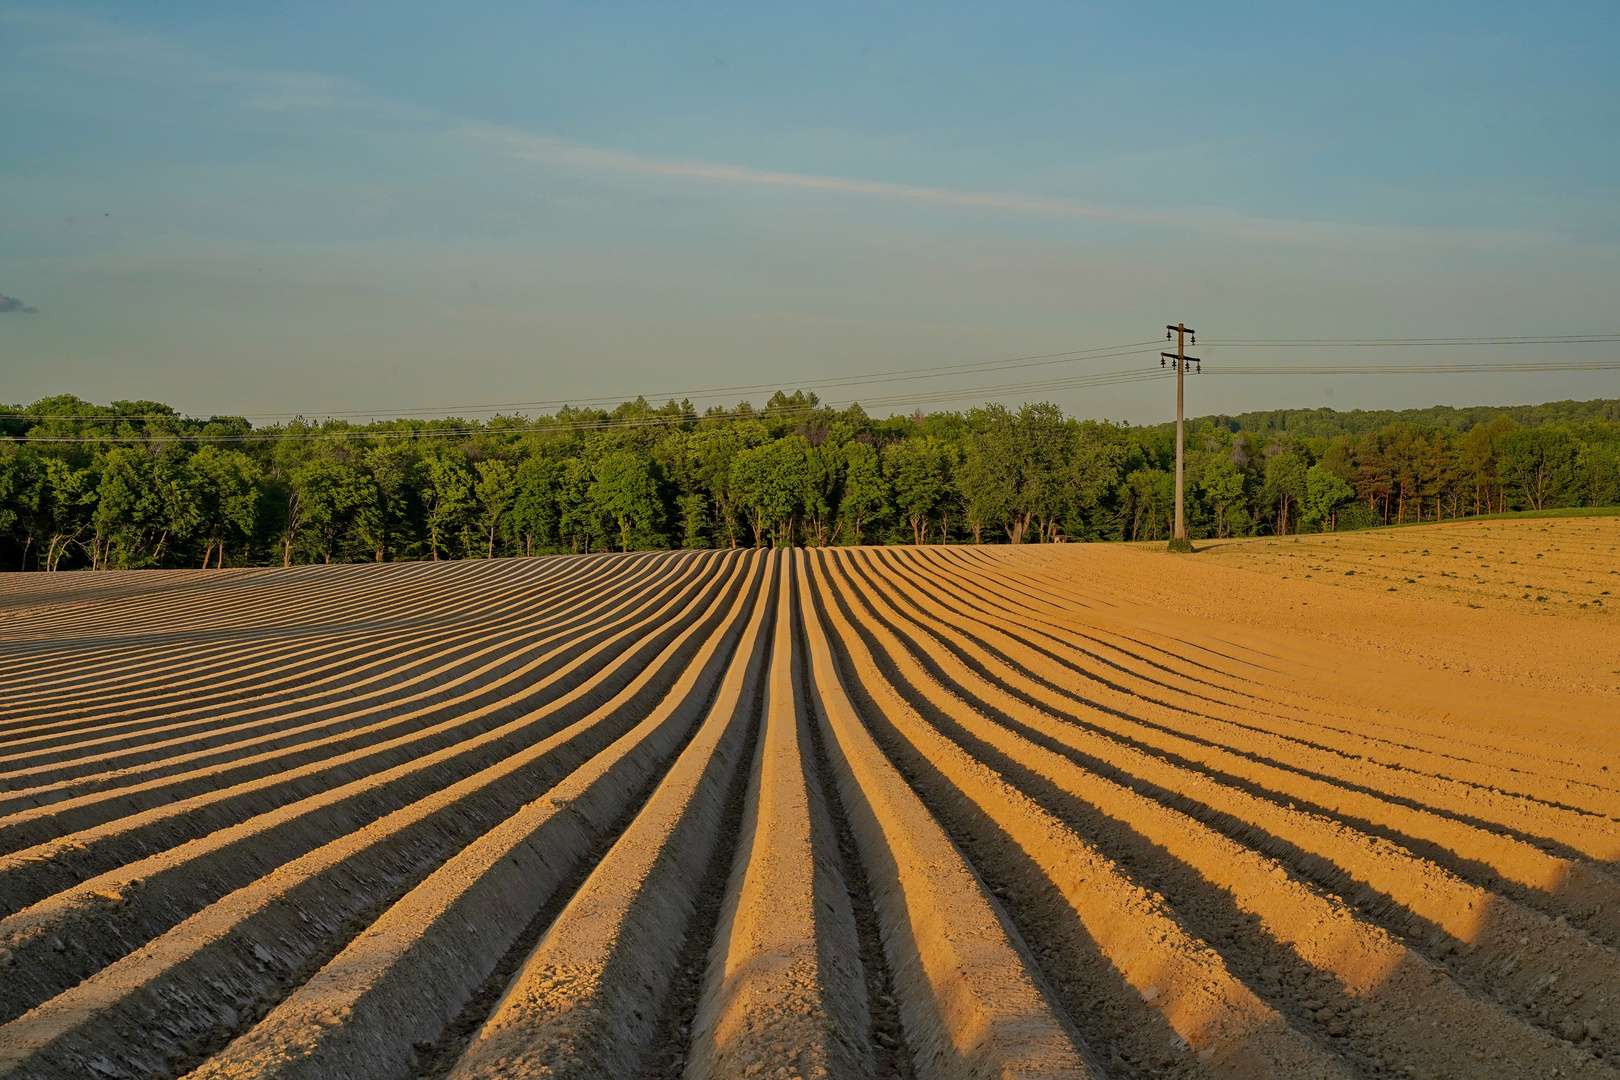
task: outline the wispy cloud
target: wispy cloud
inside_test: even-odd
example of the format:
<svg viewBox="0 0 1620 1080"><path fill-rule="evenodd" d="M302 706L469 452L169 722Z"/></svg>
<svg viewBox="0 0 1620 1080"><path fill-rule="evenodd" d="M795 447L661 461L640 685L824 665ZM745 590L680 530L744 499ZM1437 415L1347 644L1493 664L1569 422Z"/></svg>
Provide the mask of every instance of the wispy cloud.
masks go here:
<svg viewBox="0 0 1620 1080"><path fill-rule="evenodd" d="M37 313L38 309L12 297L0 295L0 314L32 314Z"/></svg>
<svg viewBox="0 0 1620 1080"><path fill-rule="evenodd" d="M1103 206L1075 200L1025 194L984 192L771 170L731 164L637 154L591 146L508 127L464 123L449 128L450 134L512 157L538 163L716 183L764 186L858 197L904 200L954 210L1015 214L1183 230L1247 240L1294 245L1328 245L1380 250L1416 242L1431 244L1440 241L1472 247L1544 243L1549 237L1524 231L1440 229L1422 227L1256 217L1216 209L1157 211Z"/></svg>
<svg viewBox="0 0 1620 1080"><path fill-rule="evenodd" d="M1269 217L1221 207L1150 209L1100 205L1074 199L1029 194L979 191L775 170L718 162L647 155L583 144L527 130L480 123L379 94L353 80L321 73L225 67L157 35L135 33L88 17L0 11L0 22L30 29L48 39L58 55L101 71L118 70L128 77L232 86L237 107L261 113L320 113L382 133L413 128L419 137L443 138L512 160L669 179L803 191L855 198L899 200L952 211L1023 215L1200 233L1246 242L1388 251L1417 244L1467 249L1537 246L1555 240L1549 235L1523 230L1465 229Z"/></svg>
<svg viewBox="0 0 1620 1080"><path fill-rule="evenodd" d="M770 170L720 163L639 155L580 144L514 129L470 124L455 128L452 133L506 151L514 156L541 162L563 162L580 166L649 175L797 189L849 195L905 199L947 207L1074 218L1101 221L1170 225L1179 223L1174 215L1140 213L1067 200L1015 194L986 193Z"/></svg>

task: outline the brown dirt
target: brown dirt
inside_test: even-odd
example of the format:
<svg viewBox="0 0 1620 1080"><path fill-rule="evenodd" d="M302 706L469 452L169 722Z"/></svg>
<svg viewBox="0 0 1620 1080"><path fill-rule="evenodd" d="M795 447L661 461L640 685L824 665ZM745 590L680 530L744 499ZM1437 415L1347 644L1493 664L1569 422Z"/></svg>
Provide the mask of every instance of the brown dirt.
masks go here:
<svg viewBox="0 0 1620 1080"><path fill-rule="evenodd" d="M1612 1077L1620 1040L1620 634L1603 589L1620 579L1620 522L1554 518L1215 544L1186 557L1142 545L643 554L473 563L31 577L0 592L0 1077L196 1076L987 1077Z"/></svg>
<svg viewBox="0 0 1620 1080"><path fill-rule="evenodd" d="M1152 571L1135 553L1164 554L1162 544L1114 546L1106 580L1125 586L1116 574L1141 575L1121 594L1173 610L1259 625L1412 660L1429 670L1473 674L1517 685L1534 684L1620 695L1620 517L1467 521L1384 530L1237 541L1199 541L1196 554L1172 575Z"/></svg>

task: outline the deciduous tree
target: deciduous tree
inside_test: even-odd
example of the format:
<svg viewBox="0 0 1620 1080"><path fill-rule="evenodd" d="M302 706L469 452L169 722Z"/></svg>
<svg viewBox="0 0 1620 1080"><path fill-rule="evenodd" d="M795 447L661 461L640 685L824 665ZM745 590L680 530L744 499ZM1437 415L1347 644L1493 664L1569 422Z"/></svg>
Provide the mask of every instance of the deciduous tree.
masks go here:
<svg viewBox="0 0 1620 1080"><path fill-rule="evenodd" d="M496 539L515 503L517 492L515 473L509 464L497 458L478 462L476 466L477 480L475 487L477 518L486 542L485 558L494 558Z"/></svg>
<svg viewBox="0 0 1620 1080"><path fill-rule="evenodd" d="M1521 429L1510 433L1501 440L1498 468L1504 479L1522 492L1531 509L1540 510L1564 491L1573 480L1577 453L1576 444L1566 431L1554 428L1537 427Z"/></svg>
<svg viewBox="0 0 1620 1080"><path fill-rule="evenodd" d="M622 551L648 547L657 532L661 509L655 463L633 452L622 450L607 454L597 466L595 481L590 490L590 497L600 509L615 521Z"/></svg>

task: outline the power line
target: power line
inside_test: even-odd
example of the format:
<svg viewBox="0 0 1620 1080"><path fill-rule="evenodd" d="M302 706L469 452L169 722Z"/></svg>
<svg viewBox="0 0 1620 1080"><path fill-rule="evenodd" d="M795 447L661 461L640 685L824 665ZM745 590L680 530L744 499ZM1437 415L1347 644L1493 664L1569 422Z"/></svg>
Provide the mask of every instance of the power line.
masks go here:
<svg viewBox="0 0 1620 1080"><path fill-rule="evenodd" d="M1205 345L1213 347L1282 348L1356 347L1365 348L1464 347L1543 344L1564 345L1620 342L1620 334L1581 334L1577 335L1543 335L1439 338L1297 339L1265 339L1215 338L1206 340Z"/></svg>
<svg viewBox="0 0 1620 1080"><path fill-rule="evenodd" d="M1494 373L1620 370L1620 360L1585 362L1547 362L1480 364L1341 365L1277 365L1224 367L1212 373L1219 374L1255 375L1264 374L1423 374Z"/></svg>
<svg viewBox="0 0 1620 1080"><path fill-rule="evenodd" d="M480 434L514 434L613 431L699 422L706 419L736 419L758 417L791 417L850 407L858 402L853 399L791 409L744 413L733 410L702 414L692 411L629 419L548 420L544 422L490 426L486 424L376 431L363 427L336 432L274 430L235 434L212 434L21 436L22 441L45 443L135 442L144 443L177 441L231 443L297 440L336 441L355 438L383 440L468 437ZM1474 374L1620 370L1620 360L1600 361L1456 364L1223 366L1213 374L1241 376L1304 375L1359 375ZM1171 371L1126 369L1047 379L866 397L863 404L874 408L934 404L1011 394L1031 394L1096 388L1168 378ZM93 422L120 418L162 420L170 417L139 414L125 417L64 415L50 418ZM10 414L20 419L45 419L31 414ZM1133 355L1123 351L1109 355Z"/></svg>
<svg viewBox="0 0 1620 1080"><path fill-rule="evenodd" d="M906 369L793 383L783 382L746 384L636 395L654 400L712 398L725 394L784 389L840 389L859 385L909 381L994 370L1012 370L1128 355L1154 342L1135 342L1054 353ZM355 416L388 416L401 417L423 414L445 415L463 412L483 412L512 409L561 408L587 408L603 405L616 405L630 399L620 395L582 399L565 399L392 409L310 410L291 412L232 414L231 418L262 420L292 420L312 416L330 419ZM88 420L153 419L153 413L109 413L87 418L76 414L41 414L16 412L0 414L0 418Z"/></svg>
<svg viewBox="0 0 1620 1080"><path fill-rule="evenodd" d="M166 442L245 443L278 441L409 440L516 434L619 431L721 420L791 418L844 409L859 403L853 400L769 411L702 413L692 411L620 420L551 421L540 423L488 426L466 426L377 431L361 427L340 431L298 431L276 430L229 434L99 435L43 436L23 435L16 438L29 443L153 443ZM868 399L867 404L877 407L893 404L918 405L998 393L1042 390L1045 383L1031 383ZM1162 375L1129 371L1104 374L1101 378L1065 380L1070 388L1140 381Z"/></svg>
<svg viewBox="0 0 1620 1080"><path fill-rule="evenodd" d="M712 399L721 395L783 389L830 390L940 378L988 371L1015 370L1126 356L1157 342L1147 341L1070 350L1062 352L903 369L795 383L775 382L688 389L636 395L654 400ZM1620 342L1620 334L1597 333L1568 335L1505 335L1475 337L1290 339L1276 338L1206 338L1206 346L1221 348L1320 348L1324 347L1397 348L1602 344ZM616 405L630 399L621 394L584 399L560 399L384 409L327 410L236 414L232 418L268 421L320 418L441 416L510 410L575 408L584 409ZM0 413L0 418L46 420L85 420L154 419L152 414L112 413L91 417L68 414L12 413ZM1555 366L1524 368L1503 366L1498 370L1609 370L1603 367ZM1342 372L1326 369L1278 368L1268 370L1331 374ZM1226 369L1223 373L1261 374L1257 369ZM1047 386L1043 383L1012 386L1009 391ZM1393 368L1367 369L1364 373L1396 373ZM972 396L966 390L942 400ZM1053 389L1070 388L1062 384L1051 384Z"/></svg>

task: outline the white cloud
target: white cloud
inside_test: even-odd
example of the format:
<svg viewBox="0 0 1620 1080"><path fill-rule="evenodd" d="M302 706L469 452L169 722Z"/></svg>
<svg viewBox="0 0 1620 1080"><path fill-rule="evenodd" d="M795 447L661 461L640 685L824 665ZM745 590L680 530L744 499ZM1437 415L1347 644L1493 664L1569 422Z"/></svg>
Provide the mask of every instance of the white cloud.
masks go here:
<svg viewBox="0 0 1620 1080"><path fill-rule="evenodd" d="M1155 211L1104 206L1073 200L1026 194L983 192L770 170L723 163L642 155L587 145L509 127L464 123L450 128L447 133L530 162L671 178L793 189L856 197L898 199L954 210L1041 216L1104 223L1186 230L1238 239L1293 245L1353 247L1365 250L1386 250L1415 244L1497 248L1548 243L1553 237L1527 231L1448 229L1254 217L1215 210Z"/></svg>

